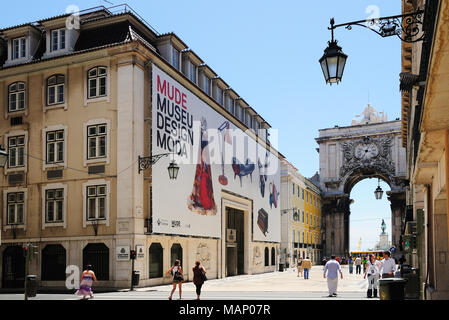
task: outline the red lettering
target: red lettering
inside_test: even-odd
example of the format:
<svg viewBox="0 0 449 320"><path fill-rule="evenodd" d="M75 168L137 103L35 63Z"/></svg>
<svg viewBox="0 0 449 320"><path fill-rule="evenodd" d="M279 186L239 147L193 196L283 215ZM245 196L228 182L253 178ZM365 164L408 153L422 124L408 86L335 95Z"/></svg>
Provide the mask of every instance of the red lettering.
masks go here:
<svg viewBox="0 0 449 320"><path fill-rule="evenodd" d="M185 109L187 109L186 103L187 101L186 97L187 99L187 97L185 93L182 93L182 107Z"/></svg>
<svg viewBox="0 0 449 320"><path fill-rule="evenodd" d="M164 95L166 95L166 90L167 84L165 80L164 80L162 85L161 86L161 81L159 75L157 77L157 91L161 92Z"/></svg>

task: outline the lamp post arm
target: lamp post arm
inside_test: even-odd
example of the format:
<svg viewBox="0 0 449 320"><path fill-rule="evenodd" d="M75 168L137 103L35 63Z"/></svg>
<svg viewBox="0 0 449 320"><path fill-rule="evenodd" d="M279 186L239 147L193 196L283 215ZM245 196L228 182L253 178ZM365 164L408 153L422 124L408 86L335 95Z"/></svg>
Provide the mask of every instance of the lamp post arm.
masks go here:
<svg viewBox="0 0 449 320"><path fill-rule="evenodd" d="M355 25L369 29L382 37L387 37L395 35L403 41L406 42L415 42L423 40L425 35L423 28L423 16L424 10L418 10L406 14L383 17L354 21L335 25L333 17L331 20L331 26L327 29L332 31L332 40L333 38L333 30L340 27L344 27L349 30L351 30L353 25Z"/></svg>
<svg viewBox="0 0 449 320"><path fill-rule="evenodd" d="M138 159L138 171L139 173L144 170L148 169L150 166L154 164L163 157L171 154L173 153L161 153L163 154L151 155L153 156L143 157L139 156Z"/></svg>

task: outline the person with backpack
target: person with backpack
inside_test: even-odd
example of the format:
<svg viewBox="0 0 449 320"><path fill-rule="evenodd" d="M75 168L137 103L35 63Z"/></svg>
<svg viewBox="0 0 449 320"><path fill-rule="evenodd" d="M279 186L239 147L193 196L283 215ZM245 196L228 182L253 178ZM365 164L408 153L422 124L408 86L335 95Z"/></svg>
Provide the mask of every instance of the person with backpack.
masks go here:
<svg viewBox="0 0 449 320"><path fill-rule="evenodd" d="M195 265L192 270L194 275L193 280L194 285L195 283L196 288L197 300L200 300L201 290L202 286L207 279L206 275L206 271L204 267L202 266L201 265L199 260L195 261Z"/></svg>
<svg viewBox="0 0 449 320"><path fill-rule="evenodd" d="M172 297L177 285L179 286L179 300L181 300L182 290L182 283L184 280L181 266L180 265L180 261L176 259L173 266L168 270L167 274L173 276L173 288L170 295L168 299L172 301Z"/></svg>

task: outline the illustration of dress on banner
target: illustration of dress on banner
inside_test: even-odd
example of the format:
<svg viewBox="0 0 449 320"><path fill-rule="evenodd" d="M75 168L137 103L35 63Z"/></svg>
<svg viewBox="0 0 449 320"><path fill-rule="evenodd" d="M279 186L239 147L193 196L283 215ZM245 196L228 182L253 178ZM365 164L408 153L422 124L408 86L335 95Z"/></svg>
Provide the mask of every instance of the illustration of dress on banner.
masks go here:
<svg viewBox="0 0 449 320"><path fill-rule="evenodd" d="M208 144L209 144L207 133L207 121L202 117L201 124L200 145L198 158L198 162L196 168L193 186L193 189L188 201L188 208L192 211L204 215L216 215L217 209L214 198L209 152Z"/></svg>

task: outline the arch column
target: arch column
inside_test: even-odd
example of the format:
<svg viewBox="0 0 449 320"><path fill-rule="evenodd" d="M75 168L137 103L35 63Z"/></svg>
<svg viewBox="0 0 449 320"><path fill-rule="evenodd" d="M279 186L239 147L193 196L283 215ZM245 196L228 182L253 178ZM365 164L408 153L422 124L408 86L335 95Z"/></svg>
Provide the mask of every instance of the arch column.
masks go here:
<svg viewBox="0 0 449 320"><path fill-rule="evenodd" d="M340 256L349 256L349 220L350 210L349 206L350 202L349 195L345 194L341 194L324 197L323 202L322 213L324 217L323 234L324 232L323 243L323 247L324 255L328 257L333 254Z"/></svg>
<svg viewBox="0 0 449 320"><path fill-rule="evenodd" d="M400 236L404 227L403 224L406 212L406 194L405 190L393 190L386 193L390 202L391 211L392 237L392 245L399 249ZM400 254L398 251L397 256L398 254Z"/></svg>

